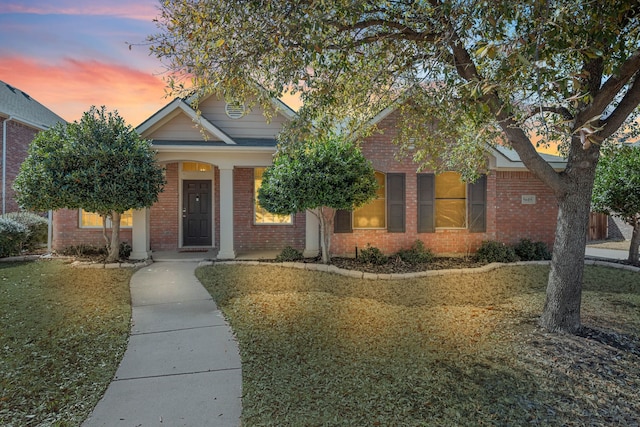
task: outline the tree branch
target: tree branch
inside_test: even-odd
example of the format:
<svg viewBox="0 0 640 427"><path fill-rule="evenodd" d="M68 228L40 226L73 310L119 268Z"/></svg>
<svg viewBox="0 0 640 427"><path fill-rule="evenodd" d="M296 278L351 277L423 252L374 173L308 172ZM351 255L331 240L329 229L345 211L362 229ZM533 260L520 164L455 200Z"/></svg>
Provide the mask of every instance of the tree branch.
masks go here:
<svg viewBox="0 0 640 427"><path fill-rule="evenodd" d="M563 195L566 191L566 186L558 174L539 154L535 149L528 135L520 128L511 115L508 115L503 107L503 103L495 89L493 91L483 95L482 99L486 102L511 145L517 152L525 166L538 178L550 187L556 195ZM483 80L472 59L455 30L449 25L452 36L449 45L453 52L456 70L461 77L468 81Z"/></svg>
<svg viewBox="0 0 640 427"><path fill-rule="evenodd" d="M575 125L575 129L578 129L584 125L586 121L603 113L607 106L611 104L615 97L620 91L640 69L640 50L636 50L621 66L618 74L610 76L607 80L601 87L598 92L594 94L594 99L590 106L581 112L578 116Z"/></svg>
<svg viewBox="0 0 640 427"><path fill-rule="evenodd" d="M542 106L534 109L528 114L523 119L526 120L544 112L548 112L560 115L567 120L572 120L575 118L568 109L564 107L560 106Z"/></svg>
<svg viewBox="0 0 640 427"><path fill-rule="evenodd" d="M604 129L597 134L603 140L612 135L624 122L633 111L640 104L640 71L635 74L635 79L632 85L626 93L621 101L607 119L601 121L601 124L604 125Z"/></svg>
<svg viewBox="0 0 640 427"><path fill-rule="evenodd" d="M397 32L385 31L381 31L360 39L356 41L355 45L361 45L374 42L384 38L389 38L416 41L427 41L432 42L438 39L439 33L434 33L418 32L401 23L382 19L369 19L350 25L345 25L336 22L332 23L337 29L343 32L348 32L360 29L369 29L373 27L385 27L398 30Z"/></svg>

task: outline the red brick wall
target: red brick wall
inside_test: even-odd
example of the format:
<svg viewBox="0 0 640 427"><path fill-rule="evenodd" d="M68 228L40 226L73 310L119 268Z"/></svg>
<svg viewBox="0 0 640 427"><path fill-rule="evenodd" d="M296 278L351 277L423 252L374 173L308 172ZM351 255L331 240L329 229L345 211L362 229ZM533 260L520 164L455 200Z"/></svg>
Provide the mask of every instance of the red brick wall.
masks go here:
<svg viewBox="0 0 640 427"><path fill-rule="evenodd" d="M486 233L471 233L465 229L442 229L432 233L417 233L417 165L410 159L396 160L397 147L390 142L395 135L397 113L393 113L382 121L379 126L385 133L372 135L363 141L362 150L366 157L371 160L375 170L385 173L406 173L406 190L405 233L389 233L385 230L368 230L354 229L352 233L337 233L332 236L332 254L337 255L351 255L370 244L389 254L404 248L408 248L418 239L424 242L425 246L437 253L466 253L475 252L483 240L498 240L513 244L523 237L544 241L551 245L554 238L557 210L554 198L549 190L528 172L490 172L487 177ZM536 195L537 201L536 205L521 205L521 197L523 195Z"/></svg>
<svg viewBox="0 0 640 427"><path fill-rule="evenodd" d="M495 171L497 184L496 211L497 233L497 239L510 244L516 243L522 238L528 238L534 241L543 241L550 245L554 242L558 208L557 200L546 186L529 172ZM534 195L536 199L535 204L522 204L522 195Z"/></svg>
<svg viewBox="0 0 640 427"><path fill-rule="evenodd" d="M20 166L27 156L27 151L30 143L39 131L35 129L12 120L7 122L7 136L6 134L7 149L6 160L7 164L6 175L7 181L5 187L5 206L6 212L14 212L19 210L19 206L15 200L12 185L19 171ZM2 157L2 144L0 141L0 167ZM0 168L0 193L2 182L2 173ZM0 130L4 124L0 121ZM0 131L0 138L2 138L1 131Z"/></svg>
<svg viewBox="0 0 640 427"><path fill-rule="evenodd" d="M62 209L54 212L53 217L53 237L52 248L57 251L61 251L71 246L76 246L81 244L101 247L106 245L103 235L102 228L79 228L79 210ZM120 238L121 242L127 242L131 244L131 228L121 228L120 233ZM108 228L107 232L108 238L112 237Z"/></svg>
<svg viewBox="0 0 640 427"><path fill-rule="evenodd" d="M165 166L166 170L166 184L163 192L159 194L158 201L150 208L150 247L152 251L173 250L177 249L179 244L179 234L178 230L179 224L179 188L178 163L170 163Z"/></svg>
<svg viewBox="0 0 640 427"><path fill-rule="evenodd" d="M237 253L255 250L281 250L288 245L300 250L305 248L305 231L306 217L305 213L295 214L293 220L293 225L266 225L254 224L254 208L253 204L254 184L253 168L235 168L234 173L234 245Z"/></svg>

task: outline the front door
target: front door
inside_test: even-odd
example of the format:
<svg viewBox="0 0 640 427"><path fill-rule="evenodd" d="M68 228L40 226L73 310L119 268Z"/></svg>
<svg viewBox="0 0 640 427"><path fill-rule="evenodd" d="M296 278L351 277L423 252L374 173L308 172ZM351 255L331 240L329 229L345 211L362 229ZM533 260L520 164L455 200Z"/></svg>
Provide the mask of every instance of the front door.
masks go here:
<svg viewBox="0 0 640 427"><path fill-rule="evenodd" d="M211 197L211 181L207 180L183 180L183 246L212 246L212 216L211 212L212 208Z"/></svg>

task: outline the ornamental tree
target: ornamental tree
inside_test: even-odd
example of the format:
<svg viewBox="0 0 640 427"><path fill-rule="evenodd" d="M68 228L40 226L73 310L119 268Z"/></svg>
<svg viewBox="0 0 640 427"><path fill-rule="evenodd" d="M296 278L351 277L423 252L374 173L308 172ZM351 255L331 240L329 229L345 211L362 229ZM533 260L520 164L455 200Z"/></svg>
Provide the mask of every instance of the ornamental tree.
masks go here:
<svg viewBox="0 0 640 427"><path fill-rule="evenodd" d="M437 171L458 169L468 178L485 164L487 144L503 143L514 148L528 169L554 192L559 207L556 236L541 325L550 330L579 331L584 255L592 190L601 143L629 123L640 101L640 3L634 0L577 0L500 2L443 0L375 2L366 0L304 1L231 1L177 0L162 2L158 23L161 33L150 37L153 51L174 74L169 83L175 94L214 92L223 97L242 100L256 98L268 109L270 97L279 97L289 91L300 93L304 105L284 133L292 139L311 127L328 131L339 123L343 132L355 131L362 135L364 123L383 109L397 104L402 112L396 143L416 148L411 152L418 165L432 167ZM568 163L564 171L556 171L536 152L536 146L558 141Z"/></svg>
<svg viewBox="0 0 640 427"><path fill-rule="evenodd" d="M78 121L67 124L59 124L38 134L30 145L27 157L21 166L20 171L14 182L18 202L22 207L36 211L54 210L63 208L78 209L98 213L103 219L103 233L108 249L107 262L117 261L119 255L121 214L128 210L149 207L156 202L165 182L162 169L157 164L149 141L143 140L131 126L126 124L116 111L107 112L104 106L99 109L93 106ZM107 219L112 220L111 238L107 237L106 227Z"/></svg>
<svg viewBox="0 0 640 427"><path fill-rule="evenodd" d="M309 210L318 218L320 224L322 261L328 263L330 256L330 240L335 210L358 208L374 198L378 187L372 165L363 155L359 148L353 144L338 137L326 137L303 144L297 144L278 152L275 157L273 165L265 170L261 187L258 191L258 202L269 212L286 215Z"/></svg>
<svg viewBox="0 0 640 427"><path fill-rule="evenodd" d="M640 232L640 147L624 146L612 146L605 149L597 167L592 202L592 209L599 212L618 217L633 227L629 251L628 261L636 264L639 260Z"/></svg>

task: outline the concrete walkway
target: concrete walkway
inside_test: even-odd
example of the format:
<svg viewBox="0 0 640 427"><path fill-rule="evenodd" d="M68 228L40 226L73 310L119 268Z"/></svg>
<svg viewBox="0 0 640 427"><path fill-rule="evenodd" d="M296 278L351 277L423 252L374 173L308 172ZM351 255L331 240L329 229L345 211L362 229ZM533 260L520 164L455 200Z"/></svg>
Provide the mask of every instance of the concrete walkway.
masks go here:
<svg viewBox="0 0 640 427"><path fill-rule="evenodd" d="M604 260L608 259L617 260L624 260L628 259L629 250L608 249L591 247L587 246L585 252L585 257L599 258Z"/></svg>
<svg viewBox="0 0 640 427"><path fill-rule="evenodd" d="M241 405L241 365L237 344L228 325L208 293L194 276L197 262L159 262L135 272L131 281L132 311L132 330L128 347L114 379L93 412L84 423L84 427L107 426L145 427L152 426L198 426L235 427L240 425Z"/></svg>

